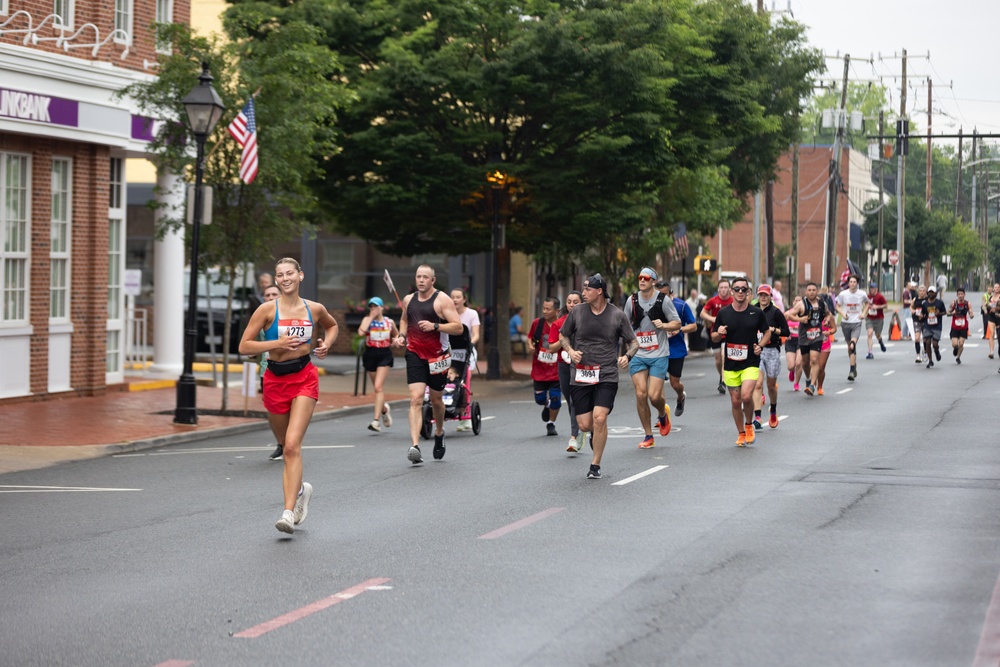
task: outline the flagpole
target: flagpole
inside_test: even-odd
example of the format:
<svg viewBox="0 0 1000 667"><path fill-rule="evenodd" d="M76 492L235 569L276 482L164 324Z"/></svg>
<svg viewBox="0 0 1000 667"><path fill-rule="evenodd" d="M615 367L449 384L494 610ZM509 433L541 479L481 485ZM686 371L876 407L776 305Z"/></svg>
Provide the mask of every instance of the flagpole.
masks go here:
<svg viewBox="0 0 1000 667"><path fill-rule="evenodd" d="M205 159L206 163L210 159L216 150L222 142L216 142L212 147ZM262 85L251 95L252 100L256 98L262 90Z"/></svg>

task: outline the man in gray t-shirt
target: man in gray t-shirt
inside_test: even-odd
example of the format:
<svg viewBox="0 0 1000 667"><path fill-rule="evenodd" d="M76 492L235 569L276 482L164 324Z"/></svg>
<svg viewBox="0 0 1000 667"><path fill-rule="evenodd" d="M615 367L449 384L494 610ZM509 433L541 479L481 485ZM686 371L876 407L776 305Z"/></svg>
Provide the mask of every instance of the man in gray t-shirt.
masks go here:
<svg viewBox="0 0 1000 667"><path fill-rule="evenodd" d="M856 348L860 335L862 324L867 315L870 302L866 294L858 289L859 280L857 276L851 275L848 280L848 289L841 291L836 298L836 309L842 318L841 325L843 334L848 346L850 368L848 380L854 381L857 375L856 364Z"/></svg>
<svg viewBox="0 0 1000 667"><path fill-rule="evenodd" d="M574 365L571 377L571 394L580 431L592 433L591 440L593 457L587 479L601 479L600 463L607 439L607 418L613 408L618 386L618 367L625 368L638 350L638 342L624 313L608 303L607 283L599 273L585 279L583 293L584 303L572 310L561 327L559 338L562 347L570 357ZM627 343L626 353L619 356L619 347L621 339Z"/></svg>
<svg viewBox="0 0 1000 667"><path fill-rule="evenodd" d="M654 288L659 275L650 267L644 267L638 274L639 291L627 298L624 309L639 343L639 350L628 366L635 389L637 413L644 431L644 437L637 447L647 449L654 446L651 424L650 403L658 411L657 424L660 436L667 436L671 428L670 414L663 395L664 385L668 370L669 348L668 332L680 330L681 322L672 299Z"/></svg>

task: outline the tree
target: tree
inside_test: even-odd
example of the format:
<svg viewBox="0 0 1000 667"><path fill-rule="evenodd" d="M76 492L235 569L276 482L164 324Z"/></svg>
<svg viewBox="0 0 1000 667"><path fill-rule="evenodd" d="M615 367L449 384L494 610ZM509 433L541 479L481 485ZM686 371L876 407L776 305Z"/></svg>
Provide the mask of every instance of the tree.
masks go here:
<svg viewBox="0 0 1000 667"><path fill-rule="evenodd" d="M951 264L954 276L958 277L958 285L971 286L970 277L973 270L981 266L985 251L985 247L977 232L967 224L960 221L955 221L951 229L947 243L942 253L951 256Z"/></svg>
<svg viewBox="0 0 1000 667"><path fill-rule="evenodd" d="M227 111L207 141L203 183L213 188L212 224L202 228L200 255L202 267L218 266L230 285L223 342L223 367L228 368L228 353L232 335L232 302L238 268L270 256L271 245L298 235L308 227L307 216L316 206L308 183L318 172L318 157L334 150L333 134L330 128L336 110L349 98L342 85L332 79L337 67L336 57L316 42L321 32L300 21L273 23L271 15L249 7L231 11L224 25L230 42L193 36L187 26L175 24L160 26L160 34L173 45L172 55L161 56L157 79L128 86L121 94L135 98L143 112L151 117L175 121L186 117L181 100L197 82L201 62L209 62L216 87ZM256 100L260 173L250 186L239 181L240 147L228 136L227 126L255 90L261 91ZM162 163L179 172L191 166L191 157L184 124L177 122L164 122L150 149ZM222 410L227 405L228 372L223 372ZM168 220L166 224L176 227L184 224L182 220Z"/></svg>
<svg viewBox="0 0 1000 667"><path fill-rule="evenodd" d="M953 214L926 209L922 197L911 196L906 198L905 237L905 255L902 264L906 272L912 272L923 266L926 262L939 262L942 250L947 247L954 227L958 220ZM885 248L895 248L897 239L896 208L895 197L886 206L884 213L883 236ZM863 225L865 235L869 238L878 238L878 214L869 212Z"/></svg>

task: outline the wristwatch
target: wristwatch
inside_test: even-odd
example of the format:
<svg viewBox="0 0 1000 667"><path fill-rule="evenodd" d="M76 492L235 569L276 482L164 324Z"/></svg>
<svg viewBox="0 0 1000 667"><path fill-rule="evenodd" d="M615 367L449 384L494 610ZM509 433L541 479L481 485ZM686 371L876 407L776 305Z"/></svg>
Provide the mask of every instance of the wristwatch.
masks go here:
<svg viewBox="0 0 1000 667"><path fill-rule="evenodd" d="M438 331L439 329L439 323L434 323L434 331Z"/></svg>

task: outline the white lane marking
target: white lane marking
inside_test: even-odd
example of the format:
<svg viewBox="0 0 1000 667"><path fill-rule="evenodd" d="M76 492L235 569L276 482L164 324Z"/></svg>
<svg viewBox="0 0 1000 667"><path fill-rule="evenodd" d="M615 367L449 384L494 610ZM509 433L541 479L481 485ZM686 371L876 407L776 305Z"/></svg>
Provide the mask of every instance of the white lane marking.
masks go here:
<svg viewBox="0 0 1000 667"><path fill-rule="evenodd" d="M608 439L617 438L633 438L643 436L644 434L641 429L635 429L636 433L635 434L617 435L613 435L609 433ZM679 432L683 430L683 428L676 425L672 427L670 432L671 434ZM653 435L656 437L665 437L658 435L658 431L654 431Z"/></svg>
<svg viewBox="0 0 1000 667"><path fill-rule="evenodd" d="M853 390L849 387L836 392L836 394L840 395L845 394Z"/></svg>
<svg viewBox="0 0 1000 667"><path fill-rule="evenodd" d="M890 370L884 373L883 372L883 376L888 376L894 374L895 372L894 370Z"/></svg>
<svg viewBox="0 0 1000 667"><path fill-rule="evenodd" d="M514 401L509 401L510 404L536 404L535 401L531 400L512 400Z"/></svg>
<svg viewBox="0 0 1000 667"><path fill-rule="evenodd" d="M647 470L614 483L611 485L624 485L632 482L667 468L669 465L658 465Z"/></svg>
<svg viewBox="0 0 1000 667"><path fill-rule="evenodd" d="M483 421L491 420L496 418L496 416L482 416L481 419Z"/></svg>
<svg viewBox="0 0 1000 667"><path fill-rule="evenodd" d="M780 415L778 419L779 419L779 422L784 420L788 418L790 416L788 415Z"/></svg>
<svg viewBox="0 0 1000 667"><path fill-rule="evenodd" d="M264 447L233 447L211 448L182 449L166 451L116 454L111 457L115 458L119 458L149 456L164 456L184 454L199 454L222 453L245 452L263 452L272 451L273 445L269 445ZM312 446L302 446L303 450L337 449L342 448L354 448L356 445L314 445Z"/></svg>
<svg viewBox="0 0 1000 667"><path fill-rule="evenodd" d="M46 493L69 492L109 492L132 491L141 491L144 489L128 488L112 488L90 487L69 487L47 486L7 485L0 485L0 493Z"/></svg>

